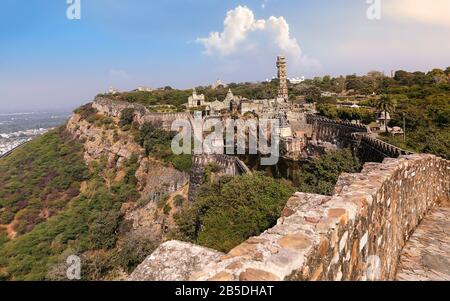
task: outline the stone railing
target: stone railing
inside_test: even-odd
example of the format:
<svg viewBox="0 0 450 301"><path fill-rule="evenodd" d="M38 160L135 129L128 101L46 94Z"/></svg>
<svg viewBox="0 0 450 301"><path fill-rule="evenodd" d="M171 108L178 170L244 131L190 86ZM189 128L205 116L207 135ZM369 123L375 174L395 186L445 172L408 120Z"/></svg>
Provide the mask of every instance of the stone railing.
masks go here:
<svg viewBox="0 0 450 301"><path fill-rule="evenodd" d="M431 155L410 155L395 159L385 159L383 163L367 163L360 174L344 174L340 177L333 196L327 196L299 193L295 194L288 202L279 219L277 225L258 236L249 239L229 252L219 257L215 251L203 248L202 257L207 255L214 260L189 268L182 268L162 279L168 280L259 280L392 280L395 276L399 255L406 241L429 210L439 202L450 199L450 162ZM162 254L158 251L148 258L157 263L159 257L163 258L165 263L172 261L175 266L181 253L193 254L184 250L177 252L172 249ZM199 262L199 258L191 256L189 260L193 262ZM144 278L139 280L152 280L156 277ZM191 249L184 244L183 248Z"/></svg>

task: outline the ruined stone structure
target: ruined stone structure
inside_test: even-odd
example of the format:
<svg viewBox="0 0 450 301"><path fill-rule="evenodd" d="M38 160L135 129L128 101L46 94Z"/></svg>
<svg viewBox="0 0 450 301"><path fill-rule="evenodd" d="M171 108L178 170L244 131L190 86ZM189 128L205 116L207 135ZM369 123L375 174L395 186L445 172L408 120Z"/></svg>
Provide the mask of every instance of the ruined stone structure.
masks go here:
<svg viewBox="0 0 450 301"><path fill-rule="evenodd" d="M312 129L313 135L312 140L315 141L328 142L336 145L340 148L351 147L355 153L360 158L367 162L380 162L385 158L397 158L402 155L412 154L411 153L371 136L370 130L366 126L349 122L333 120L319 116L310 114L306 116L307 123L312 125Z"/></svg>
<svg viewBox="0 0 450 301"><path fill-rule="evenodd" d="M282 99L286 102L287 102L289 98L288 95L287 74L286 65L286 58L283 56L278 56L277 61L277 68L278 72L277 72L279 83L277 98Z"/></svg>
<svg viewBox="0 0 450 301"><path fill-rule="evenodd" d="M138 104L134 104L126 102L112 100L107 98L97 97L92 104L93 108L97 109L100 113L106 116L114 118L120 118L121 113L124 109L131 108L135 109L135 121L141 125L147 122L154 123L161 123L163 128L170 132L173 121L178 120L190 120L191 116L189 112L173 113L158 113L150 112L145 106Z"/></svg>
<svg viewBox="0 0 450 301"><path fill-rule="evenodd" d="M337 145L341 147L350 147L353 141L352 134L357 133L370 133L367 127L363 125L354 124L350 122L332 120L321 116L309 114L306 118L307 119L307 123L312 125L313 140L325 142L329 142Z"/></svg>
<svg viewBox="0 0 450 301"><path fill-rule="evenodd" d="M206 104L205 100L205 96L202 94L198 95L196 92L196 90L194 87L193 91L193 95L188 98L188 102L187 107L190 108L195 108L203 106Z"/></svg>
<svg viewBox="0 0 450 301"><path fill-rule="evenodd" d="M193 156L192 162L192 166L190 175L189 188L189 200L193 202L198 192L198 188L203 184L205 169L209 164L214 164L221 168L220 173L226 175L233 176L251 173L250 169L239 158L232 156L216 154L209 155L197 155Z"/></svg>
<svg viewBox="0 0 450 301"><path fill-rule="evenodd" d="M396 280L398 264L403 247L429 210L450 199L450 162L432 155L421 154L385 159L383 163L367 163L360 174L344 174L340 177L333 196L326 196L300 193L296 193L288 202L275 226L257 237L252 237L229 252L218 257L216 252L203 247L202 255L196 248L195 254L186 251L186 246L175 247L173 242L169 243L174 247L170 250L163 244L148 260L159 262L164 262L164 266L148 279L144 277L138 280L248 280L258 281L274 280ZM180 260L189 260L198 264L177 266ZM206 255L212 260L199 262ZM170 269L170 273L166 273L165 265ZM139 266L140 275L145 275Z"/></svg>

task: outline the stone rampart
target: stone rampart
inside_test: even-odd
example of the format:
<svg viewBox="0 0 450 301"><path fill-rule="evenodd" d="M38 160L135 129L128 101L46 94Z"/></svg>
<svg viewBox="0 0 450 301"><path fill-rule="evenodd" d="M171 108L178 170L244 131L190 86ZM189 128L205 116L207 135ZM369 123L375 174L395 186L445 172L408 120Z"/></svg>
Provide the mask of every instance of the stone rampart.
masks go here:
<svg viewBox="0 0 450 301"><path fill-rule="evenodd" d="M190 120L190 113L186 112L174 113L159 113L151 112L144 106L139 104L135 104L126 102L113 100L107 98L101 97L97 97L93 102L93 107L99 111L100 113L113 118L120 118L121 113L124 109L131 108L135 110L135 121L141 125L147 122L154 123L161 123L165 130L170 131L172 124L175 120Z"/></svg>
<svg viewBox="0 0 450 301"><path fill-rule="evenodd" d="M402 155L407 155L412 153L399 148L374 137L366 126L349 122L329 119L321 116L309 114L307 117L307 123L312 125L313 131L313 140L332 143L340 147L349 147L353 149L355 153L365 162L369 162L373 161L380 162L385 158L397 158Z"/></svg>
<svg viewBox="0 0 450 301"><path fill-rule="evenodd" d="M430 209L438 203L450 199L450 162L431 155L409 155L394 159L385 159L383 163L367 163L360 174L344 174L340 177L333 196L327 196L297 193L289 200L278 221L277 225L257 237L253 237L214 261L200 265L185 273L188 277L182 280L363 280L394 280L400 252L411 234ZM169 253L164 253L165 260L176 262L178 253L174 252L172 257ZM171 280L170 274L165 280Z"/></svg>
<svg viewBox="0 0 450 301"><path fill-rule="evenodd" d="M392 158L397 158L403 155L407 155L411 154L411 153L381 140L370 136L365 134L358 133L354 133L352 136L354 144L353 145L355 151L359 157L364 159L364 161L368 161L381 162L385 157Z"/></svg>

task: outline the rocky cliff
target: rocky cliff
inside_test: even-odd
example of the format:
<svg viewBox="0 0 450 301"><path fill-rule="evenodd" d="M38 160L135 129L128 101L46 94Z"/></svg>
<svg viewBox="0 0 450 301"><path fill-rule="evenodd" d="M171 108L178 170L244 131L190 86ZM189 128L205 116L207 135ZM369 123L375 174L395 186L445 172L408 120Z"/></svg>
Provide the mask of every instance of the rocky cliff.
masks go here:
<svg viewBox="0 0 450 301"><path fill-rule="evenodd" d="M102 160L106 160L107 164L103 175L112 174L115 181L120 181L125 175L124 164L134 156L138 159L135 175L137 182L137 190L141 195L141 199L138 204L126 203L122 208L122 212L134 231L151 238L158 244L163 240L166 234L170 232L174 225L171 214L164 214L162 209L161 202L170 199L170 195L177 194L187 196L187 186L189 179L189 175L178 170L166 163L144 155L144 150L134 140L133 135L129 132L124 132L118 125L121 110L130 106L130 104L109 102L105 100L98 103L94 102L91 107L97 108L96 119L101 120L108 118L106 125L101 125L87 121L75 112L67 122L66 129L75 137L84 143L84 158L87 165L91 165ZM145 110L138 107L137 112Z"/></svg>

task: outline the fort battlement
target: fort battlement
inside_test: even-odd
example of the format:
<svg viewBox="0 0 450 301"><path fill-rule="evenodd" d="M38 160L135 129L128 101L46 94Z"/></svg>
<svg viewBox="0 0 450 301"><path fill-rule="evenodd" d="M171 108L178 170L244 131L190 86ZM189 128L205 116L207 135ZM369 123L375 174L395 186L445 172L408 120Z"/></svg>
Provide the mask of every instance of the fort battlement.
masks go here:
<svg viewBox="0 0 450 301"><path fill-rule="evenodd" d="M379 161L386 157L397 158L403 155L408 155L413 153L404 150L381 140L370 136L365 134L357 133L353 133L352 137L354 144L354 148L360 157L365 158L366 161Z"/></svg>
<svg viewBox="0 0 450 301"><path fill-rule="evenodd" d="M200 247L174 242L165 243L131 275L131 279L150 280L161 275L166 275L163 280L308 280L395 280L400 253L405 243L429 210L439 203L450 199L450 162L432 155L416 154L404 156L396 159L389 158L380 163L367 163L361 173L341 175L333 196L296 193L288 202L275 226L257 237L252 237L226 254L220 254L206 248L201 248L201 257L212 259L197 265L187 264L173 269L182 254L190 254L188 261L195 263L202 262L190 251ZM155 271L163 265L172 268L170 275L160 269L147 279L143 276L143 271Z"/></svg>
<svg viewBox="0 0 450 301"><path fill-rule="evenodd" d="M309 114L306 118L308 124L312 125L313 136L313 140L318 140L335 144L339 147L351 147L357 155L365 161L375 161L380 162L385 158L397 158L402 155L407 155L412 153L401 149L397 147L372 136L367 126L344 121L332 120L321 116Z"/></svg>

